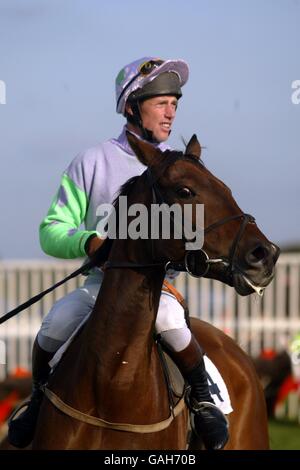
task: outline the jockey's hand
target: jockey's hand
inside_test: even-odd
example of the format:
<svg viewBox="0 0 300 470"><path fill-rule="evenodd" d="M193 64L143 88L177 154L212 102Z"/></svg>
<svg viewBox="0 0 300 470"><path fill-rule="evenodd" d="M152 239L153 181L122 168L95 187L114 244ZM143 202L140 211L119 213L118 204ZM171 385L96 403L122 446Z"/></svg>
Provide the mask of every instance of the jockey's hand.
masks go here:
<svg viewBox="0 0 300 470"><path fill-rule="evenodd" d="M98 237L98 236L94 234L89 237L85 245L85 250L88 256L91 258L95 253L103 244L105 240Z"/></svg>

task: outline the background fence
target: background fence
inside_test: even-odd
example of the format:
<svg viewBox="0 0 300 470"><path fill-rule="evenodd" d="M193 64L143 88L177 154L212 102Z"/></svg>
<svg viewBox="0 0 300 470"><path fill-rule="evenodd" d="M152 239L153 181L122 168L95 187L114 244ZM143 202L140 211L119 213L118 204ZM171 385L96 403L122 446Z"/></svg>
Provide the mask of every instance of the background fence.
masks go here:
<svg viewBox="0 0 300 470"><path fill-rule="evenodd" d="M192 315L210 322L235 338L241 347L253 356L257 356L263 348L283 349L296 332L300 331L300 300L299 296L300 286L300 253L282 254L277 265L275 279L266 290L262 299L255 294L247 297L238 296L233 289L218 282L206 279L198 279L182 274L175 280L175 285L186 298ZM32 343L41 323L43 316L48 312L55 301L81 284L83 277L77 277L45 297L41 301L0 326L0 340L2 353L0 359L0 380L17 367L30 368ZM35 260L23 261L0 261L0 316L16 306L65 277L79 266L78 262L63 262Z"/></svg>

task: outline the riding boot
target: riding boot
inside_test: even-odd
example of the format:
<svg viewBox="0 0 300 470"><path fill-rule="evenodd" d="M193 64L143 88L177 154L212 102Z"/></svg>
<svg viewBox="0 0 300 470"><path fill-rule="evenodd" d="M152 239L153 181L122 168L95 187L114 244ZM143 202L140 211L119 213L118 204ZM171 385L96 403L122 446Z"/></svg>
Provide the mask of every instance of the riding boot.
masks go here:
<svg viewBox="0 0 300 470"><path fill-rule="evenodd" d="M197 436L201 438L204 444L206 449L217 450L221 450L226 444L229 437L227 420L223 413L214 403L214 401L210 394L207 379L203 357L203 352L193 334L189 345L183 350L179 352L168 352L178 367L187 383L191 386L187 396L187 404L191 411L191 422L193 430Z"/></svg>
<svg viewBox="0 0 300 470"><path fill-rule="evenodd" d="M43 397L43 392L40 387L45 384L48 378L51 369L48 363L52 358L54 354L44 350L39 346L37 338L34 343L32 357L32 373L33 381L32 394L28 405L25 411L23 412L17 417L8 422L8 441L14 446L20 448L25 448L32 442L34 435L39 412Z"/></svg>

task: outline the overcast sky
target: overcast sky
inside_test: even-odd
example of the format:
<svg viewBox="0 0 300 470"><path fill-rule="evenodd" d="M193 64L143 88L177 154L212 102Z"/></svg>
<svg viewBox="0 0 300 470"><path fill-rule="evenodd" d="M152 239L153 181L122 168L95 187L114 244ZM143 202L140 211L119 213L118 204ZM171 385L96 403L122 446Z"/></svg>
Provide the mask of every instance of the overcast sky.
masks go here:
<svg viewBox="0 0 300 470"><path fill-rule="evenodd" d="M190 80L184 88L170 142L174 147L182 148L181 135L187 140L194 132L206 148L203 155L207 166L230 186L239 205L255 216L260 227L271 240L281 245L300 240L300 128L300 104L292 103L292 83L300 78L300 2L296 0L160 0L142 1L127 0L0 0L0 186L1 192L0 203L1 223L0 258L35 258L44 256L39 246L38 227L47 210L58 187L62 172L78 152L108 138L118 136L124 120L115 113L114 80L121 66L147 54L163 58L183 58L190 66ZM2 94L6 87L6 105Z"/></svg>

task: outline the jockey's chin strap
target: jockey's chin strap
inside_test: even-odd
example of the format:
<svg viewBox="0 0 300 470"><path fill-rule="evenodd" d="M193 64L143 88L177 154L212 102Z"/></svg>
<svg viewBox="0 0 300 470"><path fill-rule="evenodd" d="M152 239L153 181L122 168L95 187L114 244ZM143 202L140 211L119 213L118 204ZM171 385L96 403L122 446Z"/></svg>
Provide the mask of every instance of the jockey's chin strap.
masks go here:
<svg viewBox="0 0 300 470"><path fill-rule="evenodd" d="M144 126L142 121L139 102L135 101L131 103L131 108L133 113L131 116L128 112L126 116L128 121L135 126L137 126L140 130L142 134L142 138L152 144L158 144L159 142L154 136L153 132L145 127ZM172 131L169 131L169 136L171 132Z"/></svg>
<svg viewBox="0 0 300 470"><path fill-rule="evenodd" d="M104 269L125 268L139 269L146 268L164 268L165 271L172 270L186 272L195 277L203 277L208 273L210 266L219 263L226 267L228 276L232 275L234 268L234 263L238 246L248 223L255 223L255 218L249 214L242 213L226 217L210 225L204 229L204 235L214 230L223 225L232 221L241 219L241 224L230 249L228 257L213 258L209 258L208 254L203 249L195 250L190 250L186 252L183 261L177 261L171 260L149 263L117 262L107 261L103 267ZM163 204L165 202L157 183L158 178L154 179L150 167L146 171L147 180L152 190L152 204ZM152 259L155 260L155 249L154 240L150 238L151 246ZM170 218L176 226L176 221L171 213ZM184 236L183 241L188 242Z"/></svg>

